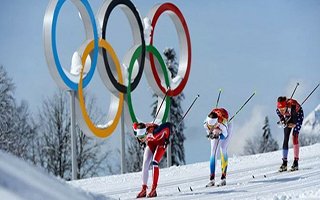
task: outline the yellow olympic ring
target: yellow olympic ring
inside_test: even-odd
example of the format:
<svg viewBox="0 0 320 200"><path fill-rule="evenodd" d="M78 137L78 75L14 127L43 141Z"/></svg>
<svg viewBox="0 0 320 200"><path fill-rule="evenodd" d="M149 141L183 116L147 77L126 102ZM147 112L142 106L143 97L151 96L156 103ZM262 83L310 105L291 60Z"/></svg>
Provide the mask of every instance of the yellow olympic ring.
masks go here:
<svg viewBox="0 0 320 200"><path fill-rule="evenodd" d="M82 65L78 87L78 95L77 97L79 101L80 107L82 113L83 119L86 123L79 123L80 126L88 126L86 127L81 127L82 130L87 130L97 136L102 138L110 136L116 128L121 116L122 111L123 107L124 98L123 93L119 92L119 98L112 94L111 98L111 102L117 102L117 108L113 108L111 103L109 109L118 109L117 110L114 115L109 117L113 119L107 125L107 127L103 128L99 128L94 125L89 116L86 110L83 93L83 86L82 88L83 81L82 76L83 78L83 72L86 60L88 56L94 48L94 41L91 41L86 47L82 56ZM119 60L115 52L109 43L103 39L99 39L98 46L102 48L106 49L109 54L115 65L118 76L119 83L123 84L123 79ZM109 110L109 113L113 113Z"/></svg>

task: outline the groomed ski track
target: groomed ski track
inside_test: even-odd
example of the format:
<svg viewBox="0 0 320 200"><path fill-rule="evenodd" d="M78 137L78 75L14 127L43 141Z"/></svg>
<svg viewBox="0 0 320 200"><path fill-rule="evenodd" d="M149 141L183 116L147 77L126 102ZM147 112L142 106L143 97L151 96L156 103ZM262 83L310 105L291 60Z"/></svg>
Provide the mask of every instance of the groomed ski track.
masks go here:
<svg viewBox="0 0 320 200"><path fill-rule="evenodd" d="M208 181L209 171L209 163L207 162L177 167L172 167L168 169L161 169L159 184L157 191L158 195L157 199L240 199L275 199L302 198L309 193L315 190L314 188L320 188L320 144L317 144L312 147L302 147L300 154L299 171L290 172L290 171L281 173L277 171L281 163L281 151L263 154L229 158L229 172L227 178L227 186L204 188ZM130 174L120 175L76 181L71 182L72 185L76 186L88 191L93 192L117 199L134 199L141 187L141 180L140 173L132 173ZM219 181L221 173L219 160L217 166L216 181ZM292 158L289 157L288 168L292 165ZM151 177L149 177L149 188L151 184ZM320 199L320 197L315 196L314 199ZM291 148L289 154L293 153ZM179 186L181 192L177 191ZM151 170L149 175L152 176Z"/></svg>

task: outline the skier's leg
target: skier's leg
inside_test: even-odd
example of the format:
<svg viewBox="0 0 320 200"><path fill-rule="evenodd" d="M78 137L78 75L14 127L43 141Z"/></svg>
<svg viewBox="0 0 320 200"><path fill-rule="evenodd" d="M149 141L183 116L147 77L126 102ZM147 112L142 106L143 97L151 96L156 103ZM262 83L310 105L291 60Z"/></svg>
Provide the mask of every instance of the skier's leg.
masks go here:
<svg viewBox="0 0 320 200"><path fill-rule="evenodd" d="M148 173L150 166L151 161L153 154L152 152L148 146L146 146L144 153L142 169L142 181L143 185L147 185L148 177L149 173Z"/></svg>
<svg viewBox="0 0 320 200"><path fill-rule="evenodd" d="M158 166L166 150L164 146L160 145L162 146L158 146L155 152L152 163L153 167L153 185L155 185L156 186L158 181L159 173L159 166Z"/></svg>
<svg viewBox="0 0 320 200"><path fill-rule="evenodd" d="M279 170L280 172L287 171L287 164L288 160L287 162L288 152L288 145L290 133L292 129L287 127L285 128L284 129L284 138L283 142L282 157L283 162L282 165L281 165Z"/></svg>
<svg viewBox="0 0 320 200"><path fill-rule="evenodd" d="M294 160L290 170L293 171L299 170L298 169L298 165L299 155L299 142L298 138L299 134L297 133L296 133L292 135L293 141L294 156Z"/></svg>
<svg viewBox="0 0 320 200"><path fill-rule="evenodd" d="M226 139L220 141L220 145L221 163L221 167L222 173L221 180L226 179L227 172L228 160L228 154L227 150L230 139L232 136L232 123L228 124L228 135Z"/></svg>
<svg viewBox="0 0 320 200"><path fill-rule="evenodd" d="M294 160L299 160L299 137L298 139L299 134L297 133L292 135L293 142L294 156Z"/></svg>
<svg viewBox="0 0 320 200"><path fill-rule="evenodd" d="M211 141L211 148L210 165L210 182L206 185L207 187L212 186L214 185L215 173L216 159L217 155L217 151L219 143L219 139L214 139L212 140Z"/></svg>
<svg viewBox="0 0 320 200"><path fill-rule="evenodd" d="M142 188L140 192L138 193L137 198L139 198L146 197L146 193L148 177L148 173L151 161L153 154L149 147L147 146L145 149L143 158L142 173Z"/></svg>
<svg viewBox="0 0 320 200"><path fill-rule="evenodd" d="M288 155L288 147L290 132L291 132L291 128L286 127L285 129L284 127L284 133L283 148L283 152L282 150L283 158L282 156L283 160L285 160L286 162Z"/></svg>
<svg viewBox="0 0 320 200"><path fill-rule="evenodd" d="M297 121L296 125L293 130L293 144L294 156L294 160L293 164L291 168L292 171L298 170L299 151L299 132L301 128L303 122L304 116L303 110L301 108L297 116Z"/></svg>
<svg viewBox="0 0 320 200"><path fill-rule="evenodd" d="M304 116L303 110L301 108L297 116L297 123L293 130L293 142L294 154L294 158L295 160L299 160L299 139L298 141L299 132L301 128L303 122Z"/></svg>
<svg viewBox="0 0 320 200"><path fill-rule="evenodd" d="M154 154L152 163L153 167L153 180L152 189L148 195L148 197L156 197L157 195L156 191L159 175L159 164L166 150L164 146L163 147L162 145L157 147Z"/></svg>

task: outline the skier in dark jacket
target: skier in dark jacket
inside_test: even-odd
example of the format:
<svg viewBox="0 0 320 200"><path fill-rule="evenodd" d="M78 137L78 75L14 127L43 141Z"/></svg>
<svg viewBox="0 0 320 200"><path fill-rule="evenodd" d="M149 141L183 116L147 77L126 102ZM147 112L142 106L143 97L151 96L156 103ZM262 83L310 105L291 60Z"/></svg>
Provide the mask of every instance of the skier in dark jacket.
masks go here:
<svg viewBox="0 0 320 200"><path fill-rule="evenodd" d="M283 154L282 158L283 162L279 170L280 172L285 171L287 171L287 165L288 159L287 161L288 153L288 144L291 131L292 131L293 146L294 154L294 161L290 171L293 171L298 170L299 150L299 139L298 141L299 132L301 128L303 121L304 115L303 110L299 103L296 100L292 99L288 99L284 96L279 96L277 102L277 107L276 111L278 116L279 116L280 120L278 123L280 125L284 128Z"/></svg>

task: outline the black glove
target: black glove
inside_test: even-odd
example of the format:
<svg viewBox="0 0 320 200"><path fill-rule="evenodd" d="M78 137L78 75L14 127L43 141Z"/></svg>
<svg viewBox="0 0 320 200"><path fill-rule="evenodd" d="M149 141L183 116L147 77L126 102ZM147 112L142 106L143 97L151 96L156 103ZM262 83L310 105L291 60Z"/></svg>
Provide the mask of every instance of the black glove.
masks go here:
<svg viewBox="0 0 320 200"><path fill-rule="evenodd" d="M137 140L141 148L142 146L143 150L146 146L146 143L141 141L137 138Z"/></svg>
<svg viewBox="0 0 320 200"><path fill-rule="evenodd" d="M288 127L287 126L287 124L285 120L281 120L276 123L281 127L284 128Z"/></svg>
<svg viewBox="0 0 320 200"><path fill-rule="evenodd" d="M209 134L208 133L206 137L209 139L218 139L219 137L219 135L216 135L211 132Z"/></svg>
<svg viewBox="0 0 320 200"><path fill-rule="evenodd" d="M165 139L164 147L166 148L170 143L170 139L168 138Z"/></svg>

